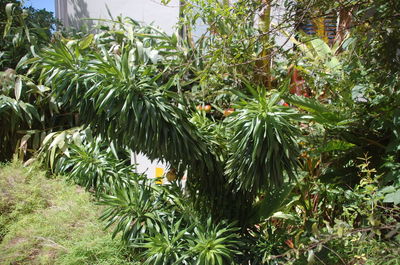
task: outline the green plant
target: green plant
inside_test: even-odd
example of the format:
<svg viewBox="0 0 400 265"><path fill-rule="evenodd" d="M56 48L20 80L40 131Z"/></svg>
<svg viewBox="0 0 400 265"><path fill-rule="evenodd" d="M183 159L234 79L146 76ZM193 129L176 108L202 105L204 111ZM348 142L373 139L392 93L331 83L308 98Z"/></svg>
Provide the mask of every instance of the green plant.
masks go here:
<svg viewBox="0 0 400 265"><path fill-rule="evenodd" d="M237 114L253 120L246 124L235 123L234 119L215 119L217 131L209 131L194 121L193 101L180 90L180 76L186 74L186 70L178 71L174 68L185 60L185 47L173 36L169 36L151 27L140 27L135 21L118 19L111 24L116 30L104 30L95 35L88 35L83 38L67 39L61 38L37 56L32 68L37 70L42 69L41 82L55 87L54 94L65 105L80 113L79 119L92 129L94 135L111 142L119 149L126 148L145 153L150 159L160 159L170 164L177 172L180 177L187 171L187 187L197 208L210 212L217 218L228 218L237 219L238 213L237 208L248 212L258 191L283 183L285 173L293 179L296 163L295 128L288 119L297 117L294 109L277 106L279 95L275 95L270 101L264 99L270 95L260 94L258 100L249 99L248 104L242 104ZM263 130L254 132L254 138L240 139L246 136L244 127L257 120L258 110L263 111L258 128ZM274 155L270 152L268 160L258 144L264 141L274 148ZM235 133L235 143L229 145L223 142L229 137L228 129ZM229 203L233 197L240 197L238 206ZM241 140L248 143L247 150L238 144ZM238 153L244 154L246 159L237 158ZM249 168L251 172L236 169L244 167ZM221 194L231 199L224 200ZM239 92L240 98L247 97ZM266 164L266 171L261 169ZM237 172L244 176L237 177ZM249 178L245 179L244 172Z"/></svg>
<svg viewBox="0 0 400 265"><path fill-rule="evenodd" d="M109 206L102 215L101 219L107 222L106 228L114 224L115 224L113 235L114 236L121 232L124 240L133 244L139 243L144 239L146 235L152 235L154 232L153 228L158 226L159 219L157 217L156 211L159 210L162 204L158 203L158 199L154 195L153 188L148 182L143 179L139 182L137 179L127 185L117 185L113 186L111 194L103 194L100 199L100 203Z"/></svg>
<svg viewBox="0 0 400 265"><path fill-rule="evenodd" d="M55 20L52 15L44 10L36 10L32 8L22 8L21 3L17 1L6 2L2 0L0 4L1 12L0 28L2 37L0 43L0 125L5 128L0 134L0 146L2 150L0 157L1 161L11 160L14 153L22 160L31 157L40 146L41 142L47 133L65 127L70 127L76 124L72 113L67 113L50 93L51 89L37 81L37 76L28 71L27 63L32 62L37 51L49 43L51 35L50 31Z"/></svg>
<svg viewBox="0 0 400 265"><path fill-rule="evenodd" d="M178 219L172 216L168 218L168 223L161 223L157 233L145 239L145 243L138 245L144 249L142 255L145 259L144 264L164 264L187 263L191 256L188 253L188 235L191 231L191 227L184 227L182 224L183 219Z"/></svg>
<svg viewBox="0 0 400 265"><path fill-rule="evenodd" d="M34 133L28 131L34 122L39 120L40 118L36 107L29 103L19 100L13 98L3 94L0 94L0 124L5 130L0 131L0 145L2 152L0 155L0 160L10 159L11 154L13 154L20 146L23 154L24 148L26 151L26 144L28 140ZM28 132L27 134L19 136L17 132L21 132L22 131ZM36 147L38 144L38 138L36 138ZM18 81L16 87L18 90Z"/></svg>
<svg viewBox="0 0 400 265"><path fill-rule="evenodd" d="M358 167L361 180L353 189L324 183L317 179L307 177L304 181L299 182L293 191L301 194L291 194L283 207L269 218L252 232L251 250L256 251L255 258L269 264L304 264L309 262L331 264L347 264L353 262L364 262L368 264L396 264L399 243L397 219L400 212L397 206L385 204L379 188L379 176L371 166L371 157L367 156L359 158Z"/></svg>
<svg viewBox="0 0 400 265"><path fill-rule="evenodd" d="M54 25L58 23L51 12L47 12L46 10L38 10L31 7L24 8L19 0L10 0L12 1L2 0L0 3L0 32L1 36L0 41L0 70L6 70L7 68L16 69L21 59L25 59L35 53L35 51L49 42L51 37L51 30L55 30Z"/></svg>
<svg viewBox="0 0 400 265"><path fill-rule="evenodd" d="M108 191L113 189L114 186L126 186L132 179L137 178L137 174L134 173L135 167L129 164L129 161L117 159L113 153L103 145L101 143L101 139L97 139L85 144L79 145L69 145L69 157L63 157L58 163L57 171L60 172L67 173L69 179L70 179L77 184L84 187L88 190L91 190L98 194L101 193L108 193Z"/></svg>
<svg viewBox="0 0 400 265"><path fill-rule="evenodd" d="M289 178L293 180L298 163L297 158L298 154L296 138L299 134L298 130L289 120L299 117L298 113L293 109L278 105L277 103L280 99L280 94L273 94L268 96L264 93L260 93L255 100L244 101L238 112L230 116L232 120L231 127L234 132L233 138L229 145L230 156L226 166L226 172L232 182L239 178L238 185L239 189L250 193L254 195L263 190L267 190L274 186L281 186L285 180L285 172Z"/></svg>
<svg viewBox="0 0 400 265"><path fill-rule="evenodd" d="M239 0L234 3L205 0L192 0L181 7L180 34L168 35L151 26L143 26L133 20L118 18L92 34L75 34L57 33L46 47L37 44L18 65L18 75L4 74L2 89L4 103L0 109L0 121L16 120L18 128L6 127L4 142L11 147L4 157L11 155L17 146L31 150L27 138L44 139L41 155L53 171L62 172L77 183L94 192L106 208L102 217L114 231L114 236L120 235L138 263L161 264L263 263L276 264L396 262L398 242L398 172L400 139L398 57L396 46L398 42L398 5L396 1L358 1L342 2L325 0L285 2L285 20L278 26L271 22L270 11L275 7L276 1ZM315 16L322 17L333 12L355 18L344 41L331 47L318 38L289 34L287 40L298 48L285 51L273 40L285 27L294 28ZM170 165L177 178L172 185L156 185L139 174L133 173L125 152L142 152L152 159L160 159ZM7 24L8 37L19 47L31 42L24 19L20 17ZM288 95L293 85L292 69L301 75L305 97ZM202 20L208 31L195 42L190 37L197 20ZM30 103L39 115L40 120L25 111L22 103ZM238 220L240 229L222 225ZM188 179L185 188L179 186L184 176ZM225 109L232 109L232 115L223 115ZM258 15L262 16L260 25L255 24ZM370 16L371 12L377 14L378 20ZM195 105L205 106L196 112ZM82 127L72 129L78 122Z"/></svg>
<svg viewBox="0 0 400 265"><path fill-rule="evenodd" d="M239 229L228 225L223 228L219 225L213 225L211 219L208 219L206 225L198 225L194 227L192 236L189 240L190 250L189 248L190 253L194 256L195 264L232 264L234 261L234 256L242 254L239 250L240 244L240 240L237 233Z"/></svg>

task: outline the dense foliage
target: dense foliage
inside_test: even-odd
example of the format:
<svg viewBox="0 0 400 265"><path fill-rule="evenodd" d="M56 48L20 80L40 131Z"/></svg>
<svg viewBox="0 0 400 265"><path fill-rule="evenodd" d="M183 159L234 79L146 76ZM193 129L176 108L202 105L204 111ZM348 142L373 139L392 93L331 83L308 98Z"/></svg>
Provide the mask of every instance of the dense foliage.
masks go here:
<svg viewBox="0 0 400 265"><path fill-rule="evenodd" d="M29 69L21 64L34 56L41 47L49 44L51 37L51 29L56 22L51 13L44 10L36 10L31 7L22 9L20 2L16 1L10 3L6 1L1 1L0 9L1 21L0 27L2 31L0 42L0 125L1 129L0 134L0 161L11 160L14 150L19 149L19 157L29 157L39 148L44 137L50 132L77 125L73 114L63 108L51 94L51 88L38 83L35 75L28 77Z"/></svg>
<svg viewBox="0 0 400 265"><path fill-rule="evenodd" d="M128 247L133 260L141 264L299 264L311 263L332 264L395 264L399 263L400 143L399 45L398 16L400 9L398 1L302 1L280 3L286 11L278 22L269 15L278 4L274 1L237 1L229 6L229 1L196 0L185 3L179 24L180 34L168 35L153 26L142 25L131 19L118 18L88 34L60 32L53 34L51 43L31 40L48 40L50 35L39 34L33 23L12 5L8 5L8 18L4 38L15 38L21 32L26 32L21 43L32 46L16 64L6 56L1 58L6 70L2 73L0 101L0 137L0 159L7 160L15 151L22 160L39 149L37 157L53 172L65 174L69 180L89 190L106 208L101 218ZM142 152L151 159L168 163L173 176L169 184L159 185L143 176L130 162L131 152ZM301 33L297 25L326 16L338 11L340 30L335 41L327 43L321 38ZM192 35L200 19L208 31L194 39ZM14 43L4 48L5 55L20 45ZM288 42L296 48L284 48Z"/></svg>

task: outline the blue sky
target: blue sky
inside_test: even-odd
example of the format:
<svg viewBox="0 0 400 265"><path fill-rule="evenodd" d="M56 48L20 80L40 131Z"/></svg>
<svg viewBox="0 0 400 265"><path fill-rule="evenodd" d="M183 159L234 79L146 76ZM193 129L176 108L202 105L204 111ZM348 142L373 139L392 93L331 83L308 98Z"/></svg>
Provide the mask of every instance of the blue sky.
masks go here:
<svg viewBox="0 0 400 265"><path fill-rule="evenodd" d="M25 6L32 6L37 9L45 9L54 13L55 11L55 0L24 0Z"/></svg>

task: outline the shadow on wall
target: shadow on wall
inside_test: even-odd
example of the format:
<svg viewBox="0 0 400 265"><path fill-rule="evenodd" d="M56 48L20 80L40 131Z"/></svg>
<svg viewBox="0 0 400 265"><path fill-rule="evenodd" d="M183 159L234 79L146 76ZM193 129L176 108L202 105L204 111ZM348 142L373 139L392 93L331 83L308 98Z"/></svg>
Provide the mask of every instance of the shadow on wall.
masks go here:
<svg viewBox="0 0 400 265"><path fill-rule="evenodd" d="M80 30L87 31L91 29L94 25L95 24L93 20L89 20L92 18L89 15L88 6L85 0L69 0L73 9L73 12L68 12L68 26L75 28L79 28Z"/></svg>

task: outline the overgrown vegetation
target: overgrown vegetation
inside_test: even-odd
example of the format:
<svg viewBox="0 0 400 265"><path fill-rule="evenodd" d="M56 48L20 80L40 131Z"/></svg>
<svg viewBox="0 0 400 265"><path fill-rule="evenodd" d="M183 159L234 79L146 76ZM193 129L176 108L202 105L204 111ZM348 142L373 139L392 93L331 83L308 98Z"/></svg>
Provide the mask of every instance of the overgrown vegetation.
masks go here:
<svg viewBox="0 0 400 265"><path fill-rule="evenodd" d="M98 219L102 208L94 205L89 193L78 187L68 185L61 179L49 179L45 177L45 173L34 166L25 168L18 162L0 167L0 264L107 264L128 264L127 252L123 245L111 239L111 234L102 230L103 224Z"/></svg>
<svg viewBox="0 0 400 265"><path fill-rule="evenodd" d="M40 160L52 173L62 173L70 180L88 190L105 209L101 217L127 247L133 261L143 264L399 264L400 174L400 88L399 5L398 1L303 1L279 3L286 11L278 24L269 16L276 1L237 1L229 6L229 1L193 0L184 4L179 34L168 35L151 26L142 25L128 18L119 18L91 34L58 32L52 35L52 42L36 41L14 69L4 69L0 96L0 123L3 129L0 133L1 159L7 160L15 153L22 159ZM145 153L150 159L159 159L170 164L170 184L160 185L136 172L128 157L132 151ZM328 43L326 36L304 35L297 26L339 13L338 29L336 39ZM16 24L11 21L25 21L17 7L7 5L8 18L4 38L13 38L21 31L26 32L23 43L31 43L30 36L49 38L36 33L29 22ZM207 32L194 41L191 35L199 19L207 26ZM14 63L3 56L2 65L14 68ZM11 216L1 221L6 228ZM41 200L33 200L34 204L41 208ZM296 48L283 48L289 42ZM287 36L283 45L278 39ZM4 55L11 49L5 46ZM186 186L181 180L186 176Z"/></svg>

